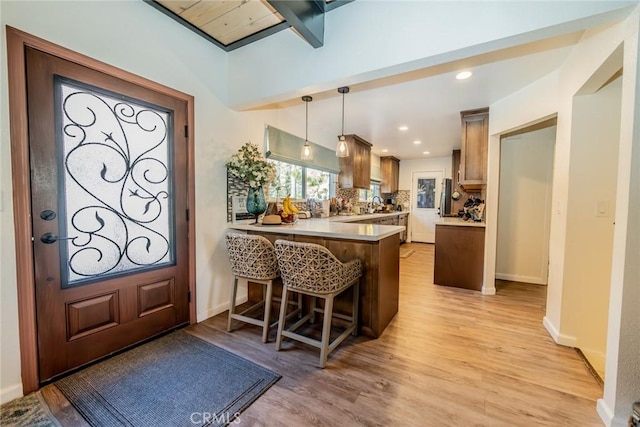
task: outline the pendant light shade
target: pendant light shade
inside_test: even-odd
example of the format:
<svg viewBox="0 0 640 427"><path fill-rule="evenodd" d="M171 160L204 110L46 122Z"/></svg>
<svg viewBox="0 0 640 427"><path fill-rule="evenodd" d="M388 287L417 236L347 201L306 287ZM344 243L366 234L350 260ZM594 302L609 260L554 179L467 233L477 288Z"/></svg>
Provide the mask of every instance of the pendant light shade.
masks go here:
<svg viewBox="0 0 640 427"><path fill-rule="evenodd" d="M344 95L349 92L349 87L341 87L337 88L338 92L342 94L342 129L341 134L338 138L338 143L336 149L336 157L349 157L349 149L344 134Z"/></svg>
<svg viewBox="0 0 640 427"><path fill-rule="evenodd" d="M308 140L308 105L312 100L312 96L303 96L302 99L306 104L305 125L305 142L302 148L301 153L301 160L308 161L313 161L313 153L312 148Z"/></svg>

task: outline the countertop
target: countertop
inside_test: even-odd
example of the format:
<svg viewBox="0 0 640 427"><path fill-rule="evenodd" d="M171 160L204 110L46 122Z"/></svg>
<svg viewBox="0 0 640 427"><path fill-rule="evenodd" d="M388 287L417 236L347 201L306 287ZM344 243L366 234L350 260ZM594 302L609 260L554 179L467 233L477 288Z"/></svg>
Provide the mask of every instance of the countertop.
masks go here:
<svg viewBox="0 0 640 427"><path fill-rule="evenodd" d="M438 219L435 223L436 225L455 226L459 226L478 227L485 228L485 223L483 222L466 221L461 218L451 217L445 217Z"/></svg>
<svg viewBox="0 0 640 427"><path fill-rule="evenodd" d="M369 224L352 224L348 221L358 221L364 219L394 215L392 214L373 214L369 215L359 215L325 218L299 219L297 223L293 224L269 225L242 223L228 224L230 229L249 231L258 231L266 233L284 233L298 235L320 236L330 238L355 240L370 241L378 241L390 236L401 233L405 228L404 226ZM343 218L347 219L346 222L338 220Z"/></svg>
<svg viewBox="0 0 640 427"><path fill-rule="evenodd" d="M402 211L392 211L394 212L386 213L363 214L353 215L341 215L330 217L329 216L328 220L334 222L345 222L343 223L374 219L389 217L398 216L402 214L407 214L410 212Z"/></svg>

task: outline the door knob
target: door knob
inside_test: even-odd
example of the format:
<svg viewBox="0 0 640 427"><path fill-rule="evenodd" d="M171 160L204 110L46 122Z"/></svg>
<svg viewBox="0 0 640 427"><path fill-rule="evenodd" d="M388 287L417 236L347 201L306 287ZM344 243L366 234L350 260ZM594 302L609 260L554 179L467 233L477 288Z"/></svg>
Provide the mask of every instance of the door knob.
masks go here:
<svg viewBox="0 0 640 427"><path fill-rule="evenodd" d="M56 235L52 233L48 232L49 233L44 233L40 238L41 241L46 244L50 244L54 243L59 240L71 240L75 238L76 237L59 237Z"/></svg>

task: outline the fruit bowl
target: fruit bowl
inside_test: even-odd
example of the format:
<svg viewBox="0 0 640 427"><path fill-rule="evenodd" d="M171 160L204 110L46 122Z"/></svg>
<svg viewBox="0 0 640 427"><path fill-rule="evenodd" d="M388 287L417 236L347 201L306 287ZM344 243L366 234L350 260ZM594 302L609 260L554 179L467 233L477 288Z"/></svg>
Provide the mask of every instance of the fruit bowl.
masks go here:
<svg viewBox="0 0 640 427"><path fill-rule="evenodd" d="M293 224L297 222L298 220L298 215L296 214L287 214L289 215L282 216L282 223L289 224Z"/></svg>

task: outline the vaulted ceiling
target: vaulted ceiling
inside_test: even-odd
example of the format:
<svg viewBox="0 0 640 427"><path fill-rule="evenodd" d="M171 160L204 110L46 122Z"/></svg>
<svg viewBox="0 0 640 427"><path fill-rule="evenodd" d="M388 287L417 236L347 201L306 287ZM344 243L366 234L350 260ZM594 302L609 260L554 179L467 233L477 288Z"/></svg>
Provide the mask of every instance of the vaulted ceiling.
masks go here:
<svg viewBox="0 0 640 427"><path fill-rule="evenodd" d="M324 33L324 17L325 13L353 0L144 0L149 4L226 51L233 50L283 30L290 28L316 48L322 46Z"/></svg>
<svg viewBox="0 0 640 427"><path fill-rule="evenodd" d="M229 91L236 91L236 98L245 102L228 104L238 110L265 109L278 111L278 122L284 125L283 130L304 137L305 105L300 96L309 94L314 100L309 105L309 140L333 149L341 129L341 95L336 90L340 85L352 88L345 97L345 133L355 133L373 144L372 152L377 155L392 155L403 160L451 155L451 150L460 147L460 111L485 107L556 71L588 29L609 25L622 19L632 10L624 3L590 16L587 6L598 2L577 4L574 9L585 13L582 20L562 21L539 31L539 35L530 30L503 43L495 43L496 49L469 49L462 54L447 51L445 60L425 57L424 66L393 74L386 71L392 67L373 69L369 74L352 65L372 59L366 54L396 58L396 52L405 46L437 45L437 38L420 38L414 35L421 33L411 25L424 27L425 20L431 19L429 28L438 28L436 36L454 39L460 35L477 34L459 24L434 21L437 15L433 9L463 11L472 5L485 14L488 7L512 26L525 21L520 9L506 7L509 3L469 3L463 8L455 2L427 2L422 8L413 6L422 2L399 2L398 3L339 0L145 0L229 52ZM349 2L347 6L325 16L334 34L326 33L327 43L321 50L313 47L322 42L325 27L318 33L313 16L324 23L325 12ZM455 80L459 71L468 70L474 73L468 80ZM401 11L419 9L417 16L402 15ZM273 60L268 68L251 65ZM538 7L548 13L553 4L544 4ZM300 43L299 38L285 32L293 31L309 43ZM237 98L239 87L246 96ZM476 23L486 25L486 17ZM350 66L355 72L344 72Z"/></svg>

